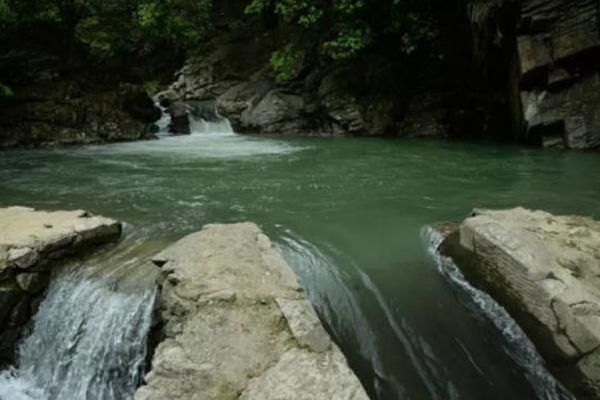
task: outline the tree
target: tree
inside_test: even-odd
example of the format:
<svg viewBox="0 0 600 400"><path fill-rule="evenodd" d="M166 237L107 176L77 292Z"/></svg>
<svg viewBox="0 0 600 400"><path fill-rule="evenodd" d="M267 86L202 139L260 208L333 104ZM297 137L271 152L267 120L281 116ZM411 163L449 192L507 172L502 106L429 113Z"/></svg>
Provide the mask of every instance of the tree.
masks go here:
<svg viewBox="0 0 600 400"><path fill-rule="evenodd" d="M272 13L283 23L297 26L302 33L302 38L295 43L289 43L282 49L274 53L272 63L279 77L284 79L295 75L293 69L297 67L297 62L307 50L306 46L317 46L318 53L333 60L349 60L355 58L372 45L380 43L386 38L397 44L396 50L400 53L409 55L415 52L426 42L431 41L435 34L429 13L430 1L400 0L335 0L331 1L315 0L253 0L246 9L246 13L257 15Z"/></svg>

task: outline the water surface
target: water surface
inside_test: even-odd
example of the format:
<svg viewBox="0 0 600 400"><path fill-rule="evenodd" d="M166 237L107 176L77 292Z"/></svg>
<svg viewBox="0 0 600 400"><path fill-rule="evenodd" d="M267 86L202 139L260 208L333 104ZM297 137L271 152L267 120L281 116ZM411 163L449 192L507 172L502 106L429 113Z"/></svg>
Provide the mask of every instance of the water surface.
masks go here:
<svg viewBox="0 0 600 400"><path fill-rule="evenodd" d="M23 205L47 209L82 208L128 222L127 242L136 243L148 238L166 244L209 223L251 221L258 223L280 247L300 276L320 314L372 395L384 399L536 399L535 388L511 357L496 327L436 271L420 237L422 227L436 221L461 220L475 207L503 207L524 206L559 213L575 213L600 218L600 157L594 154L549 151L503 146L424 141L343 138L291 138L235 136L225 132L218 134L196 134L185 137L170 137L154 141L54 150L0 152L0 206Z"/></svg>

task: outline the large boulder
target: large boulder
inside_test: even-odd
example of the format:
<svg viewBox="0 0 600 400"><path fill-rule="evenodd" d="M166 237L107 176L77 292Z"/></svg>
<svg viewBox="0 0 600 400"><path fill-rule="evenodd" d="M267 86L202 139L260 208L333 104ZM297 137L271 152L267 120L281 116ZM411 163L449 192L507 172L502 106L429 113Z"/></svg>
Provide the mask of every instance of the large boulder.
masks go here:
<svg viewBox="0 0 600 400"><path fill-rule="evenodd" d="M186 103L180 101L176 101L169 106L167 110L171 117L171 121L169 127L169 131L174 134L179 135L191 134L190 124L190 120L189 116L188 107Z"/></svg>
<svg viewBox="0 0 600 400"><path fill-rule="evenodd" d="M229 225L208 225L201 231L187 236L153 258L153 262L163 270L159 305L163 339L154 352L151 369L146 378L146 384L135 393L135 400L253 399L257 400L282 399L364 400L368 398L358 379L349 368L343 355L327 334L291 269L269 240L256 225L248 223Z"/></svg>
<svg viewBox="0 0 600 400"><path fill-rule="evenodd" d="M262 133L302 133L306 131L303 113L305 103L301 96L290 94L275 90L272 90L265 96L253 107L246 111L242 116L242 124L250 128L260 129Z"/></svg>
<svg viewBox="0 0 600 400"><path fill-rule="evenodd" d="M471 218L466 219L455 232L450 234L443 244L444 251L453 258L469 280L475 285L488 292L508 310L528 335L547 362L550 370L580 399L600 399L600 222L588 218L571 216L557 216L544 212L518 208L503 211L476 210Z"/></svg>
<svg viewBox="0 0 600 400"><path fill-rule="evenodd" d="M92 215L82 210L45 212L23 207L0 208L0 367L10 364L14 361L16 345L27 323L35 312L49 279L52 268L62 262L66 256L79 254L98 245L118 240L123 229L120 223L111 219Z"/></svg>

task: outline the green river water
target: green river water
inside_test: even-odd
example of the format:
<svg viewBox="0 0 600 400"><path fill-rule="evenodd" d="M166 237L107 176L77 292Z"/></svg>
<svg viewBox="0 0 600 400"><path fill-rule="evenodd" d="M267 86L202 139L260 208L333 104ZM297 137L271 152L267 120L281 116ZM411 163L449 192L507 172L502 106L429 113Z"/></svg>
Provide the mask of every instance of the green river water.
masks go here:
<svg viewBox="0 0 600 400"><path fill-rule="evenodd" d="M23 205L46 209L84 209L128 222L125 243L132 246L151 239L161 247L209 223L256 221L281 248L286 258L299 274L321 316L373 397L384 399L536 399L535 387L509 355L497 328L436 271L421 237L422 227L433 222L464 219L474 207L506 207L521 206L544 209L556 213L575 213L600 218L600 156L592 154L550 151L504 146L425 141L342 138L270 138L221 134L196 134L185 137L169 137L154 141L53 150L25 150L0 152L0 206Z"/></svg>

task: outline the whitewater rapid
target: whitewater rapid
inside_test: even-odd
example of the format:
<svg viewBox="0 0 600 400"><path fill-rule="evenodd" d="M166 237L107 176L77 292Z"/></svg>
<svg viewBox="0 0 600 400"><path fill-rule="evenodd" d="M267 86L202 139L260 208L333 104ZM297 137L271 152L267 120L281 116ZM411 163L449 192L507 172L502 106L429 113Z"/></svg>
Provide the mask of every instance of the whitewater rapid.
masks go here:
<svg viewBox="0 0 600 400"><path fill-rule="evenodd" d="M130 399L142 380L145 365L147 337L151 326L156 290L151 280L144 276L150 275L141 269L116 273L105 273L102 266L92 265L77 265L65 269L54 277L34 319L31 332L19 345L17 366L0 373L0 400L119 400Z"/></svg>

